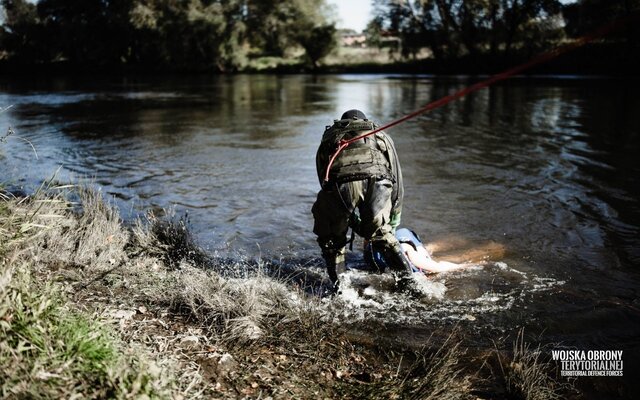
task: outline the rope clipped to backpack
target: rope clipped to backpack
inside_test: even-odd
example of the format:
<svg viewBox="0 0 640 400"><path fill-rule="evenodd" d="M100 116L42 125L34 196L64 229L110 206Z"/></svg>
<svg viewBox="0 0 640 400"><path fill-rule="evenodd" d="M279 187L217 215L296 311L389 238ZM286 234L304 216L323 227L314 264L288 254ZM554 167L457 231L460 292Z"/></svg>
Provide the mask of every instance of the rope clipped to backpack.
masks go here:
<svg viewBox="0 0 640 400"><path fill-rule="evenodd" d="M633 20L637 20L640 14L636 13L614 21L601 27L592 33L579 38L574 42L557 48L544 53L522 64L494 75L489 78L434 101L413 112L373 130L349 139L341 139L337 148L330 158L325 172L324 183L329 182L329 176L332 165L339 154L348 146L352 143L382 131L388 129L436 108L442 107L452 101L462 98L468 94L482 89L500 81L505 80L517 74L533 67L549 61L561 55L574 50L606 35L628 24Z"/></svg>

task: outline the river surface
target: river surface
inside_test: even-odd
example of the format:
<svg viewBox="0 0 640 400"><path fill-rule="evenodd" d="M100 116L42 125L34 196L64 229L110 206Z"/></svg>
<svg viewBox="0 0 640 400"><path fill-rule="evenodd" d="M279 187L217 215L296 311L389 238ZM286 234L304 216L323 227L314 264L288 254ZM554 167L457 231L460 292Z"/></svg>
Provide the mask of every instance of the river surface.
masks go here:
<svg viewBox="0 0 640 400"><path fill-rule="evenodd" d="M427 299L419 302L389 300L385 291L363 290L335 313L358 321L400 327L392 331L403 340L417 344L429 335L428 324L451 320L498 336L525 325L529 332L566 348L624 350L625 377L640 376L640 116L639 81L600 78L550 77L544 78L517 78L470 95L390 130L403 166L405 189L403 224L416 230L426 242L462 244L468 248L492 241L507 249L501 259L481 263L465 271L430 278ZM120 209L122 217L129 221L147 211L174 209L177 215L188 214L195 237L206 250L234 257L292 257L320 271L310 211L319 187L313 158L324 128L347 109L358 108L382 124L478 80L470 77L448 78L379 75L277 76L237 76L202 78L4 79L0 80L0 107L13 106L0 114L1 133L10 125L16 134L0 145L1 183L29 191L57 170L60 182L89 182L99 187ZM29 140L36 149L37 159L30 145L15 136Z"/></svg>

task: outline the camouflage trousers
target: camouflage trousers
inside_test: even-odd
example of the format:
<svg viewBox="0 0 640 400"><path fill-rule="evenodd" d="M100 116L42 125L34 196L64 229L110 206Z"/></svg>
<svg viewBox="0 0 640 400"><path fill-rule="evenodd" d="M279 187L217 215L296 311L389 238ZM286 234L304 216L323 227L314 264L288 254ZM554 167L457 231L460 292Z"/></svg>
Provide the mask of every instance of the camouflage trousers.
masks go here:
<svg viewBox="0 0 640 400"><path fill-rule="evenodd" d="M393 228L390 224L392 205L391 197L394 184L389 180L371 178L338 184L330 185L319 192L312 209L314 220L314 232L317 236L327 268L329 276L335 284L338 275L344 267L344 262L347 240L347 234L349 227L362 238L389 248L399 248L399 244L393 233Z"/></svg>

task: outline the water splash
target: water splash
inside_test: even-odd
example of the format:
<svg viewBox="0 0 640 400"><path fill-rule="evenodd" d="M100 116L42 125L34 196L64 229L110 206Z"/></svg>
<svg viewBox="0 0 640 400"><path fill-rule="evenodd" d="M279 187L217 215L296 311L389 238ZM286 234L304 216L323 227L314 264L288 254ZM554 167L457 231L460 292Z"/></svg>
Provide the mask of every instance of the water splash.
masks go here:
<svg viewBox="0 0 640 400"><path fill-rule="evenodd" d="M566 282L550 277L540 277L530 272L524 272L511 267L505 262L486 262L472 265L462 270L425 276L417 273L412 276L409 289L398 284L392 274L374 274L351 270L341 275L340 291L335 297L323 299L323 303L327 316L335 322L350 323L361 321L415 325L426 323L443 322L475 321L480 318L498 315L527 305L526 298L534 293L553 290Z"/></svg>

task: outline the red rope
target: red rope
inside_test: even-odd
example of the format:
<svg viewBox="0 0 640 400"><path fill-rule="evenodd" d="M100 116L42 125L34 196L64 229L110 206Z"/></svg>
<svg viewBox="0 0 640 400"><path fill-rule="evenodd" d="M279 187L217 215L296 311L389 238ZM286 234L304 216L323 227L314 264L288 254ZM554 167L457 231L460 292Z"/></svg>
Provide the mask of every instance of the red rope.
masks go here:
<svg viewBox="0 0 640 400"><path fill-rule="evenodd" d="M419 115L439 107L443 106L468 94L474 92L498 82L506 79L535 66L546 62L604 36L638 18L639 14L634 14L624 18L620 19L601 27L592 33L579 38L574 42L547 52L543 53L527 62L492 76L486 80L482 81L434 101L413 112L364 134L347 140L341 140L338 147L331 157L327 166L325 175L324 182L328 182L330 169L340 152L350 144L356 141L372 135L400 124Z"/></svg>

